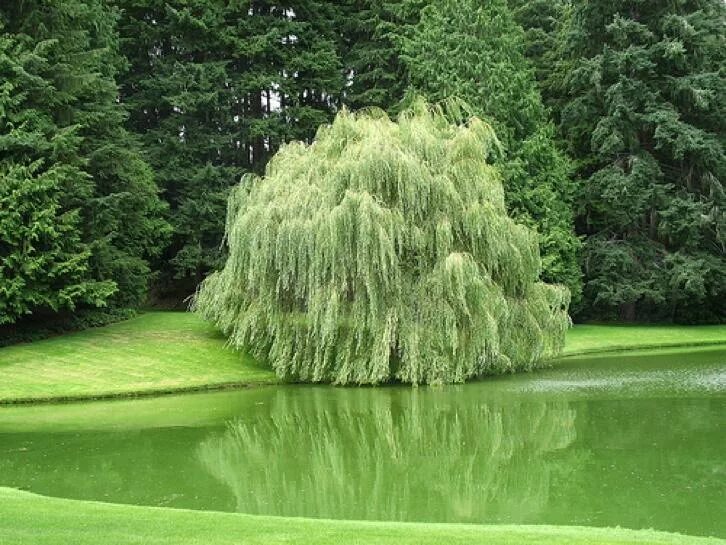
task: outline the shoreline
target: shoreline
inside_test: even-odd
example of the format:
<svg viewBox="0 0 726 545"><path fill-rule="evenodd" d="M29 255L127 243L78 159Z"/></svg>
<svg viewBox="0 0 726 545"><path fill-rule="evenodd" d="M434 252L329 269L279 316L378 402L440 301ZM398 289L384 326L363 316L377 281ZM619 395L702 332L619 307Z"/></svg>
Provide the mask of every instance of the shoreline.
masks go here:
<svg viewBox="0 0 726 545"><path fill-rule="evenodd" d="M211 326L192 313L151 311L122 322L33 342L0 348L0 407L69 403L86 401L143 398L189 393L247 389L289 383L279 380L273 372L245 354L234 351L227 346L225 338ZM726 325L696 326L601 324L575 325L569 332L566 347L558 357L549 359L548 363L575 358L628 352L726 347Z"/></svg>
<svg viewBox="0 0 726 545"><path fill-rule="evenodd" d="M298 517L284 517L120 504L52 497L0 486L0 533L18 545L38 544L38 535L43 535L42 543L49 545L65 544L70 535L78 545L112 542L116 545L143 543L159 545L195 545L201 543L228 545L239 543L254 545L283 542L322 545L349 543L374 543L381 545L555 545L566 543L573 545L723 545L726 541L717 537L696 536L648 529L637 530L623 528L541 525L443 523L317 519ZM55 535L54 530L59 527L65 528L63 532Z"/></svg>

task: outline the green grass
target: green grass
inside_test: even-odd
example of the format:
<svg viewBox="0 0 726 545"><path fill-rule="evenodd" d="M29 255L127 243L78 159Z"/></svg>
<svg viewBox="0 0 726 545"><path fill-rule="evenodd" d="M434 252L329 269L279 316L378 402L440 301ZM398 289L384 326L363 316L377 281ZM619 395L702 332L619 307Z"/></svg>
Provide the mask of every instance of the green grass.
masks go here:
<svg viewBox="0 0 726 545"><path fill-rule="evenodd" d="M35 342L0 348L0 402L63 400L149 394L277 382L274 374L267 368L225 346L225 339L211 326L203 322L194 314L178 312L150 312L124 322ZM565 355L625 349L664 347L726 343L726 326L671 326L577 325L568 334Z"/></svg>
<svg viewBox="0 0 726 545"><path fill-rule="evenodd" d="M579 527L445 524L342 521L274 517L123 505L52 498L0 487L0 545L95 545L102 544L125 545L268 545L277 544L316 545L395 545L586 545L724 545L721 539L691 537L647 530L641 531Z"/></svg>
<svg viewBox="0 0 726 545"><path fill-rule="evenodd" d="M713 345L726 344L726 325L685 326L673 325L588 325L575 325L568 333L564 355L568 355L623 350Z"/></svg>
<svg viewBox="0 0 726 545"><path fill-rule="evenodd" d="M195 314L178 312L150 312L120 323L34 342L0 348L0 401L75 399L178 391L234 385L269 383L277 381L273 373L253 360L225 346L225 339L212 326L202 321Z"/></svg>

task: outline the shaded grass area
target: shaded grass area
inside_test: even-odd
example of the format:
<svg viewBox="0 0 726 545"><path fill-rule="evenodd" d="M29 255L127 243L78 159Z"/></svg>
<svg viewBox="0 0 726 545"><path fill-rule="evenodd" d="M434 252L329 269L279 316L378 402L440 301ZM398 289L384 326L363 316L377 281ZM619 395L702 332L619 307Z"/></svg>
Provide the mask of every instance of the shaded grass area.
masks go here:
<svg viewBox="0 0 726 545"><path fill-rule="evenodd" d="M299 544L332 545L353 544L402 545L528 545L578 545L582 544L613 545L635 544L642 545L725 545L725 541L714 538L702 538L645 530L641 531L579 527L445 524L342 521L275 517L133 506L51 498L0 487L0 545L67 545L96 545L100 543L166 545L240 545Z"/></svg>
<svg viewBox="0 0 726 545"><path fill-rule="evenodd" d="M277 379L272 371L254 360L227 347L221 334L194 314L181 312L150 312L123 322L35 342L0 348L0 402L51 401L141 395L275 383ZM726 343L726 326L687 326L577 325L568 332L565 355L628 349L704 345Z"/></svg>
<svg viewBox="0 0 726 545"><path fill-rule="evenodd" d="M276 382L275 374L252 359L225 346L225 339L214 327L202 321L195 314L179 312L150 312L123 322L39 341L0 348L0 401L97 398L124 395L167 392Z"/></svg>

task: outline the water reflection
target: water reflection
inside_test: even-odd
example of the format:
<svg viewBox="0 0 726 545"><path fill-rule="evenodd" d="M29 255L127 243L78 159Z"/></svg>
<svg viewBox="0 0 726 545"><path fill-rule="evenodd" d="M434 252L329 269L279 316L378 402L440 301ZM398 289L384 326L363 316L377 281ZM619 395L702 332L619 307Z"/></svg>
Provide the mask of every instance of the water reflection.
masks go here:
<svg viewBox="0 0 726 545"><path fill-rule="evenodd" d="M444 393L430 390L389 390L389 395L381 391L307 390L303 396L280 392L266 411L229 422L225 431L206 439L196 451L203 466L235 495L237 511L301 516L409 520L427 520L458 521L524 520L547 505L554 460L547 454L567 447L576 439L575 412L565 401L526 402L522 401L474 402L447 389Z"/></svg>

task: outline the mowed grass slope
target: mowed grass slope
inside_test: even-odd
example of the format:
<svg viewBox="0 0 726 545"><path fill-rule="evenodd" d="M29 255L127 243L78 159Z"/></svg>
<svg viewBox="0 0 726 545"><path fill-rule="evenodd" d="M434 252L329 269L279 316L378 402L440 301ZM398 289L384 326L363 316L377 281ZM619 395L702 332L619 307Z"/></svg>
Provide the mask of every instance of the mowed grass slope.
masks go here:
<svg viewBox="0 0 726 545"><path fill-rule="evenodd" d="M636 349L717 345L726 343L726 325L708 325L694 326L672 325L633 325L629 324L603 325L584 324L575 326L568 331L564 355Z"/></svg>
<svg viewBox="0 0 726 545"><path fill-rule="evenodd" d="M225 338L214 328L191 313L175 312L150 312L120 323L34 342L0 348L0 401L61 398L68 399L184 390L233 384L254 384L276 382L275 374L251 359L225 346Z"/></svg>
<svg viewBox="0 0 726 545"><path fill-rule="evenodd" d="M0 402L63 400L147 394L242 385L277 383L274 373L260 363L227 347L221 334L194 314L181 312L149 312L124 322L35 342L0 348ZM568 332L565 355L626 349L715 344L726 343L726 326L677 326L577 325Z"/></svg>
<svg viewBox="0 0 726 545"><path fill-rule="evenodd" d="M343 521L273 517L122 505L51 498L0 487L0 545L97 545L102 543L117 545L267 545L280 544L313 545L581 545L725 545L721 539L690 537L660 532L574 527L410 523Z"/></svg>

